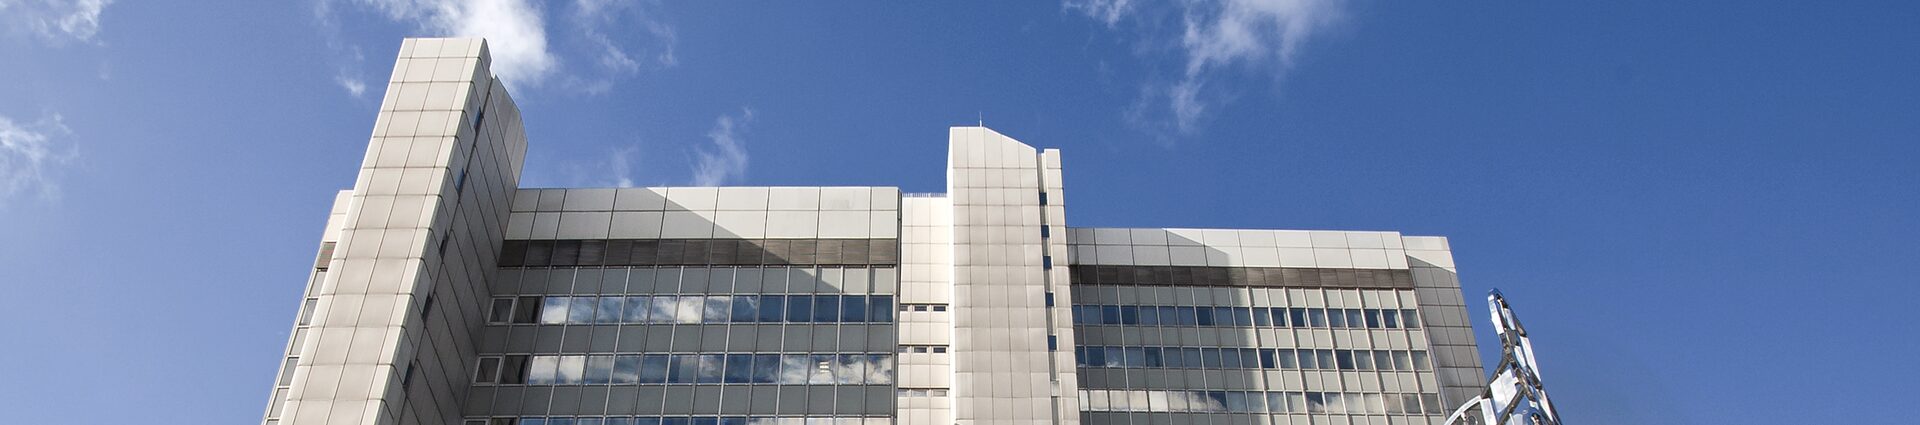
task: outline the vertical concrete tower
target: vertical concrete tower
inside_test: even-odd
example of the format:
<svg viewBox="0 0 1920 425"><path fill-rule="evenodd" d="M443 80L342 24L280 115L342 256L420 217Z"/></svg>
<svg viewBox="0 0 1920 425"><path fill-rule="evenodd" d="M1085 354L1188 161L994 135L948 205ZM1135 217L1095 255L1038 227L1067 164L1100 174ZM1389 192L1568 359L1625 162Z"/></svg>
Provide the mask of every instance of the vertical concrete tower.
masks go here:
<svg viewBox="0 0 1920 425"><path fill-rule="evenodd" d="M491 74L486 43L477 39L408 39L402 44L355 186L337 197L298 321L264 422L268 424L458 424L475 356L475 337L484 325L483 315L526 145L518 111L504 86Z"/></svg>

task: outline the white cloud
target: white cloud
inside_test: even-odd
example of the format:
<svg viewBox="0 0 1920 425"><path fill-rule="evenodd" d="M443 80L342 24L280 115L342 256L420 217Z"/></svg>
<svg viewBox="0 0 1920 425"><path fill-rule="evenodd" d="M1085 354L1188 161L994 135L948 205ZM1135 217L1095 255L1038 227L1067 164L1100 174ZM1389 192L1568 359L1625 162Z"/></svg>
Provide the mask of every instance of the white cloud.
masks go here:
<svg viewBox="0 0 1920 425"><path fill-rule="evenodd" d="M1076 10L1104 23L1110 27L1116 26L1122 17L1132 10L1133 5L1131 0L1066 0L1063 5L1069 10Z"/></svg>
<svg viewBox="0 0 1920 425"><path fill-rule="evenodd" d="M610 164L615 180L615 186L623 188L633 187L634 183L632 173L632 165L633 161L632 157L636 155L638 151L637 147L630 146L625 148L615 149L610 158Z"/></svg>
<svg viewBox="0 0 1920 425"><path fill-rule="evenodd" d="M545 21L538 4L527 0L356 0L362 4L376 8L392 20L411 24L429 36L484 37L493 56L492 71L504 81L513 86L538 85L559 68L561 62L549 48ZM323 25L331 26L331 7L323 2L319 8Z"/></svg>
<svg viewBox="0 0 1920 425"><path fill-rule="evenodd" d="M1178 36L1156 32L1160 25L1139 25L1141 43L1149 45L1166 42L1183 55L1183 66L1177 79L1147 82L1130 116L1143 118L1157 110L1170 116L1169 127L1178 134L1190 134L1195 131L1212 105L1224 102L1233 90L1221 88L1211 90L1223 69L1236 68L1270 74L1277 83L1293 65L1304 44L1342 20L1344 3L1338 0L1187 0L1179 4ZM1116 31L1128 17L1145 18L1162 15L1139 13L1129 0L1067 0L1066 8L1103 22Z"/></svg>
<svg viewBox="0 0 1920 425"><path fill-rule="evenodd" d="M6 207L15 197L34 192L44 198L51 198L58 195L58 188L53 179L53 174L78 156L77 148L67 139L71 134L60 115L53 114L32 123L17 123L5 116L0 116L0 207Z"/></svg>
<svg viewBox="0 0 1920 425"><path fill-rule="evenodd" d="M697 161L694 165L693 185L698 186L716 186L744 177L747 170L749 157L745 149L744 133L753 119L753 111L749 108L744 108L738 116L724 115L717 118L715 125L707 135L713 145L697 150Z"/></svg>
<svg viewBox="0 0 1920 425"><path fill-rule="evenodd" d="M114 0L0 0L0 21L15 32L26 32L53 42L58 42L69 38L83 42L93 42L100 28L100 18L103 11Z"/></svg>
<svg viewBox="0 0 1920 425"><path fill-rule="evenodd" d="M365 83L358 78L349 75L343 72L342 74L336 76L336 83L346 90L354 97L359 97L363 95L366 89Z"/></svg>

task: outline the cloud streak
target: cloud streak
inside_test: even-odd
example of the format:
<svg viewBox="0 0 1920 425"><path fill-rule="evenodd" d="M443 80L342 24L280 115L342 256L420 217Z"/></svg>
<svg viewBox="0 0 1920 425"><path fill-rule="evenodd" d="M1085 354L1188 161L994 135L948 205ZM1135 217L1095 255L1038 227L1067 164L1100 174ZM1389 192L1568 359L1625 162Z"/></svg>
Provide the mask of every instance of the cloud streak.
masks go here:
<svg viewBox="0 0 1920 425"><path fill-rule="evenodd" d="M493 57L492 69L504 82L517 87L538 85L559 68L559 59L549 48L544 16L537 5L527 0L358 0L361 4L373 7L393 21L413 24L419 31L438 36L469 37L485 37Z"/></svg>
<svg viewBox="0 0 1920 425"><path fill-rule="evenodd" d="M696 160L694 164L693 182L694 186L718 186L744 177L749 163L749 156L745 149L744 134L754 118L753 110L744 107L739 115L723 115L717 118L714 126L707 135L712 145L696 150Z"/></svg>
<svg viewBox="0 0 1920 425"><path fill-rule="evenodd" d="M36 194L45 200L57 197L58 191L53 175L78 156L78 149L70 141L71 132L59 114L53 114L31 123L17 123L8 117L0 116L0 209L8 206L18 197Z"/></svg>
<svg viewBox="0 0 1920 425"><path fill-rule="evenodd" d="M1304 45L1321 33L1339 24L1344 16L1344 3L1337 0L1188 0L1178 4L1176 13L1145 13L1129 0L1067 0L1063 8L1101 22L1116 31L1133 30L1143 45L1166 45L1171 49L1145 49L1150 52L1173 50L1182 57L1179 77L1144 82L1139 99L1128 113L1129 119L1172 135L1192 135L1201 127L1210 109L1227 102L1235 90L1222 74L1234 68L1270 75L1277 84L1294 65ZM1126 25L1130 19L1143 21L1162 16L1178 16L1178 25ZM1159 28L1178 28L1178 34L1171 34Z"/></svg>
<svg viewBox="0 0 1920 425"><path fill-rule="evenodd" d="M0 0L0 21L13 32L25 32L54 43L70 40L93 43L100 28L100 17L105 8L111 5L114 0Z"/></svg>

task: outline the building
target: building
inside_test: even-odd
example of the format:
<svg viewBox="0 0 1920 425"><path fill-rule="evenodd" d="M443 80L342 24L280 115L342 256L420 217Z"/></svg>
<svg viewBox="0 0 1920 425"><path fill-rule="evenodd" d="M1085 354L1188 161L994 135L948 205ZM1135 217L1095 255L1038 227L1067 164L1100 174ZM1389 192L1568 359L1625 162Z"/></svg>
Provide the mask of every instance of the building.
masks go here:
<svg viewBox="0 0 1920 425"><path fill-rule="evenodd" d="M1443 409L1478 393L1482 374L1446 240L1385 232L1080 228L1067 226L1061 151L1039 150L983 127L951 128L947 192L915 196L891 187L722 187L523 189L517 184L526 144L514 102L491 72L485 42L467 39L408 39L402 45L357 182L337 195L263 424L662 425L807 424L1376 424L1439 423Z"/></svg>

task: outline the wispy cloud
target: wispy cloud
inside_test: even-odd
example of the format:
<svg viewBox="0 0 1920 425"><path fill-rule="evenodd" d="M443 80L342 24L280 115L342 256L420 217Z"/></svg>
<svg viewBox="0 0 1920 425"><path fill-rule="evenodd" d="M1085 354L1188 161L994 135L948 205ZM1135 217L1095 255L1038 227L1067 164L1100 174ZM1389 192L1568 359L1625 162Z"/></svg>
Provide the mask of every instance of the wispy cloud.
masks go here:
<svg viewBox="0 0 1920 425"><path fill-rule="evenodd" d="M342 5L373 11L386 20L411 26L423 36L486 37L493 57L493 70L506 83L518 89L543 86L551 82L563 90L600 94L610 91L618 82L651 67L671 67L678 63L673 50L678 38L673 26L655 17L659 8L654 2L632 2L605 0L578 0L568 3L521 0L317 0L316 17L326 34L329 47L342 57L344 73L335 81L357 97L364 91L365 82L359 77L365 65L357 46L343 40L340 22ZM352 82L360 82L358 92ZM550 21L567 24L552 26Z"/></svg>
<svg viewBox="0 0 1920 425"><path fill-rule="evenodd" d="M366 89L365 83L362 80L347 73L343 73L336 76L336 83L346 90L354 97L359 97L363 95Z"/></svg>
<svg viewBox="0 0 1920 425"><path fill-rule="evenodd" d="M537 3L526 0L356 0L362 4L376 8L393 21L412 24L421 32L437 36L486 37L493 57L492 69L504 82L517 87L539 85L559 67L559 58L549 49L545 19Z"/></svg>
<svg viewBox="0 0 1920 425"><path fill-rule="evenodd" d="M56 198L59 191L53 177L60 169L78 156L78 149L70 140L71 132L59 114L52 114L30 123L17 123L8 117L0 116L0 209L10 205L17 197L36 194L44 199Z"/></svg>
<svg viewBox="0 0 1920 425"><path fill-rule="evenodd" d="M755 116L751 108L743 108L738 115L723 115L717 118L714 126L707 135L712 145L697 149L694 167L693 184L697 186L718 186L744 177L749 163L749 156L745 149L744 135Z"/></svg>
<svg viewBox="0 0 1920 425"><path fill-rule="evenodd" d="M4 22L9 32L24 33L55 43L71 40L92 43L99 30L101 14L114 0L0 0L0 22Z"/></svg>
<svg viewBox="0 0 1920 425"><path fill-rule="evenodd" d="M1274 82L1280 81L1297 61L1303 45L1320 33L1338 24L1344 14L1344 3L1338 0L1188 0L1178 4L1176 13L1142 13L1139 6L1127 0L1068 0L1063 7L1102 22L1115 31L1133 31L1143 45L1167 45L1172 49L1144 49L1150 52L1173 50L1182 56L1183 67L1176 73L1179 77L1143 82L1140 98L1128 112L1130 120L1171 135L1191 135L1200 128L1210 109L1231 100L1236 85L1221 75L1231 69L1241 69L1269 75ZM1162 16L1178 16L1178 25L1125 25L1129 19L1149 20ZM1160 28L1178 28L1178 34L1170 34Z"/></svg>

